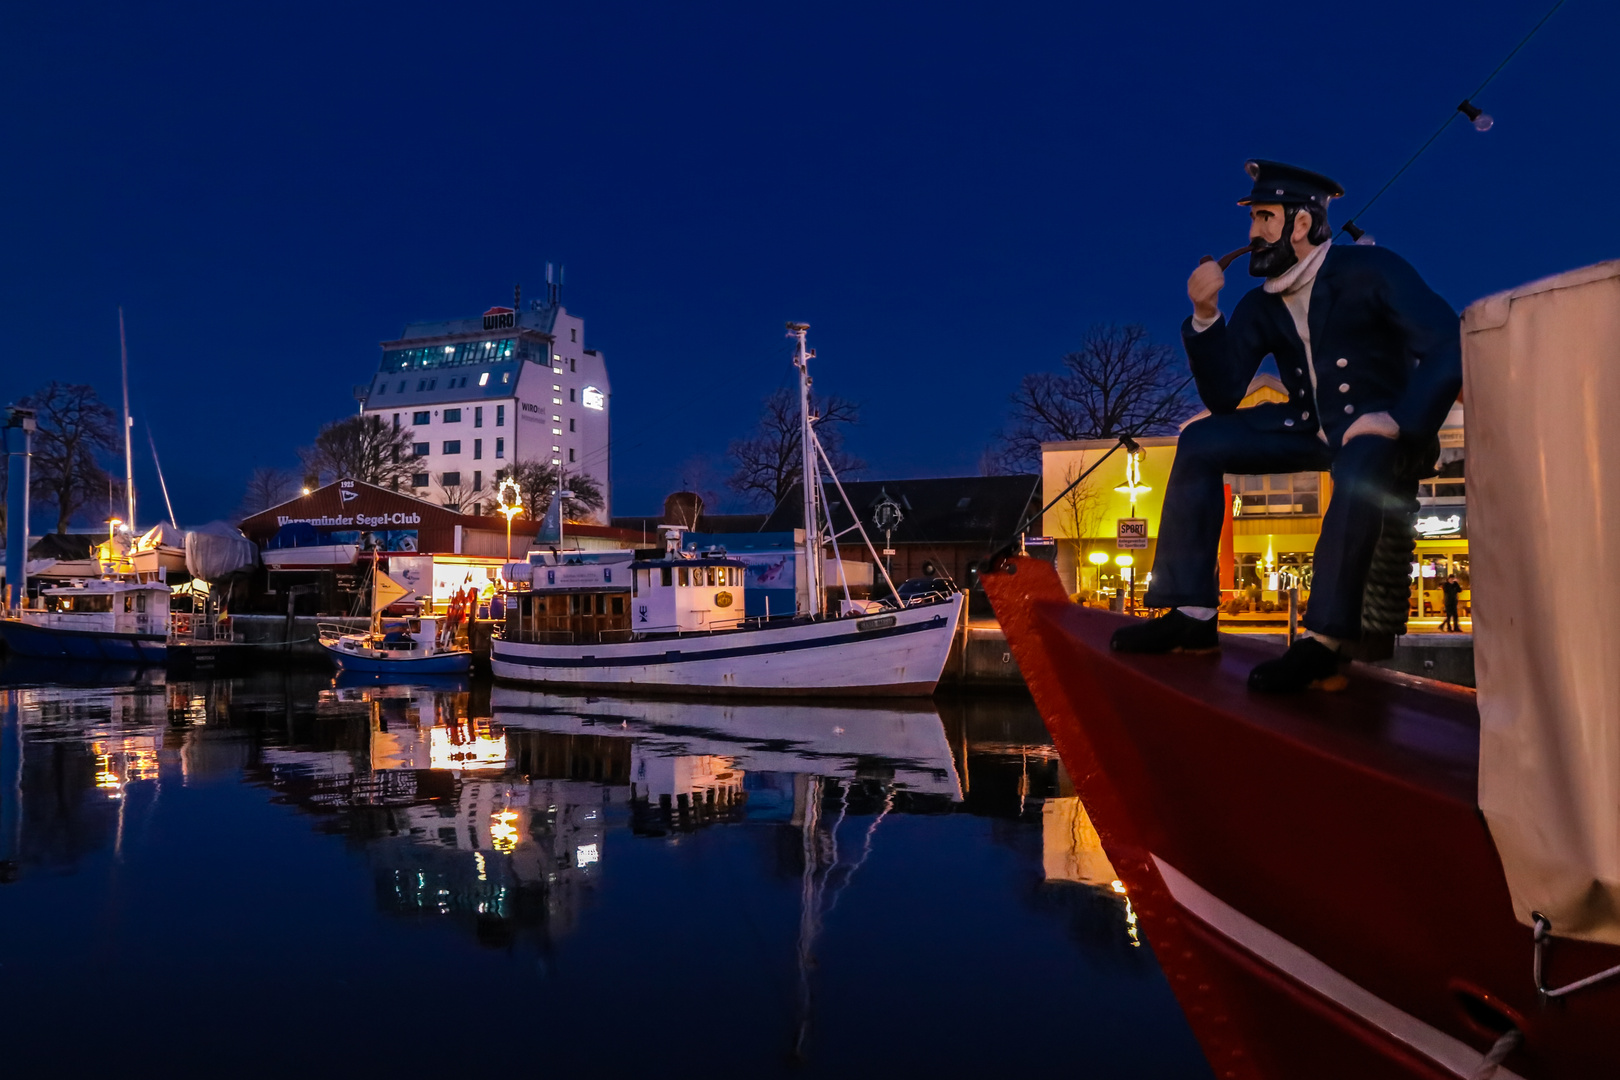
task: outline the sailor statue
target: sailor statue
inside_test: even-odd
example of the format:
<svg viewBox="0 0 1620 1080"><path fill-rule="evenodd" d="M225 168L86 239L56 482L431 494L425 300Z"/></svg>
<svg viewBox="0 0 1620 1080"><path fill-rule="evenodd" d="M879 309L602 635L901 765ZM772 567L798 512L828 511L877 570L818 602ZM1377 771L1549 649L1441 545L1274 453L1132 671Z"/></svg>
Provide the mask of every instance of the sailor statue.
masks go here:
<svg viewBox="0 0 1620 1080"><path fill-rule="evenodd" d="M1326 176L1284 164L1253 159L1245 164L1254 189L1239 204L1250 208L1250 273L1265 280L1237 302L1228 320L1216 305L1225 276L1217 262L1202 263L1187 281L1194 311L1181 330L1197 389L1210 414L1183 429L1166 492L1147 605L1169 612L1114 633L1112 648L1136 653L1199 652L1219 649L1217 554L1224 518L1223 476L1331 471L1334 486L1315 552L1305 631L1282 657L1257 665L1248 679L1251 689L1283 693L1317 686L1337 675L1345 646L1361 636L1363 590L1389 501L1412 464L1431 444L1462 386L1459 316L1403 259L1383 247L1333 244L1326 206L1344 192ZM1253 376L1266 356L1273 356L1290 400L1237 409Z"/></svg>

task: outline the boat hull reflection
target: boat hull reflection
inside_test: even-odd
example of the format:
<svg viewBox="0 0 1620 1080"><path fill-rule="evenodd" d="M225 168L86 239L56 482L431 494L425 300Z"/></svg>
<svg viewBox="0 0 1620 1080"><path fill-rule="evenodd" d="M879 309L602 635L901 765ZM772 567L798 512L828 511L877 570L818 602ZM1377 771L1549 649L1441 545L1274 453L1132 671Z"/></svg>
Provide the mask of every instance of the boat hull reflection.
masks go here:
<svg viewBox="0 0 1620 1080"><path fill-rule="evenodd" d="M819 704L670 701L643 698L620 699L549 693L497 685L491 692L492 717L504 727L637 740L638 757L667 759L710 755L731 758L737 768L753 772L794 772L850 780L880 777L900 788L961 801L961 782L939 713L930 703L867 703L858 707Z"/></svg>

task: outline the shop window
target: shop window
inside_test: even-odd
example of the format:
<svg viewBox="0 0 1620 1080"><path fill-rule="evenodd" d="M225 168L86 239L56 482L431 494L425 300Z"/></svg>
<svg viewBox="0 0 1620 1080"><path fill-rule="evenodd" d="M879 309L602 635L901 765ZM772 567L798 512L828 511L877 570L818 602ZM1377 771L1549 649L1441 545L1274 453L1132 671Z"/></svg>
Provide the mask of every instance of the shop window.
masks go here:
<svg viewBox="0 0 1620 1080"><path fill-rule="evenodd" d="M1320 473L1312 471L1290 474L1256 475L1228 475L1225 479L1231 486L1235 497L1234 514L1240 517L1293 515L1300 516L1315 516L1320 514Z"/></svg>

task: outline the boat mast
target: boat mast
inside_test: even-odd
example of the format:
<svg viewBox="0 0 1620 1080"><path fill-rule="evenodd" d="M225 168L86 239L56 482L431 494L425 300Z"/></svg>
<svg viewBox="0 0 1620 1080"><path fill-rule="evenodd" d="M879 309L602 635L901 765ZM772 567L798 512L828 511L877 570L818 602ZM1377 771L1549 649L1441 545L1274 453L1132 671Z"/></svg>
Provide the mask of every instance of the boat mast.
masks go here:
<svg viewBox="0 0 1620 1080"><path fill-rule="evenodd" d="M135 514L135 490L133 482L133 472L131 438L132 421L130 417L126 337L122 305L118 307L120 339L123 399L123 417L126 475L126 524L132 535L137 532Z"/></svg>
<svg viewBox="0 0 1620 1080"><path fill-rule="evenodd" d="M796 341L794 362L799 374L802 466L801 487L803 494L804 552L811 613L820 615L823 608L820 522L817 505L818 480L819 474L812 434L811 378L808 373L808 361L815 353L806 347L806 335L810 324L789 322L787 336Z"/></svg>

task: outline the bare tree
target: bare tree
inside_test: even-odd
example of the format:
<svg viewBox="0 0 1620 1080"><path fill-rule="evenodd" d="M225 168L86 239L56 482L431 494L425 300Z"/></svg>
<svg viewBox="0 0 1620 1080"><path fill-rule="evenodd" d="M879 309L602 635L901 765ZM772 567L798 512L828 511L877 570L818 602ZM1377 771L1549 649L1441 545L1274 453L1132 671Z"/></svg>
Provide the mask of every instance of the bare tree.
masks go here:
<svg viewBox="0 0 1620 1080"><path fill-rule="evenodd" d="M1083 461L1067 466L1064 479L1065 486L1072 485L1059 500L1061 521L1073 539L1083 541L1093 536L1104 517L1105 503L1101 492L1089 478L1076 484L1076 480L1083 472Z"/></svg>
<svg viewBox="0 0 1620 1080"><path fill-rule="evenodd" d="M57 508L56 532L65 533L74 514L103 493L122 494L122 488L97 461L97 454L115 452L121 445L116 414L96 396L92 386L51 381L41 390L19 401L19 406L35 409L38 428L34 437L30 487L34 497Z"/></svg>
<svg viewBox="0 0 1620 1080"><path fill-rule="evenodd" d="M1172 347L1151 343L1143 326L1107 324L1090 327L1079 350L1062 357L1062 371L1025 374L1018 391L1012 397L1011 427L999 435L1002 466L1020 470L1039 465L1041 442L1099 439L1171 433L1192 409L1191 391L1183 386L1187 369Z"/></svg>
<svg viewBox="0 0 1620 1080"><path fill-rule="evenodd" d="M298 490L297 478L289 471L274 467L261 466L254 469L249 478L238 513L240 517L245 518L286 501Z"/></svg>
<svg viewBox="0 0 1620 1080"><path fill-rule="evenodd" d="M395 429L376 416L352 416L324 425L312 445L299 452L305 471L322 483L344 478L396 489L409 484L414 469L413 432L409 429Z"/></svg>
<svg viewBox="0 0 1620 1080"><path fill-rule="evenodd" d="M495 474L496 495L501 481L511 477L520 489L525 515L537 525L549 507L553 494L557 490L560 467L540 461L518 462ZM605 498L597 481L587 473L576 473L563 477L568 489L574 496L564 501L563 512L565 520L576 523L586 520L605 505Z"/></svg>
<svg viewBox="0 0 1620 1080"><path fill-rule="evenodd" d="M478 498L480 493L474 490L470 483L463 483L461 472L445 472L438 475L437 480L440 490L442 504L457 513L465 513Z"/></svg>
<svg viewBox="0 0 1620 1080"><path fill-rule="evenodd" d="M726 483L736 493L754 503L775 506L787 496L802 476L802 442L798 394L781 387L764 400L755 435L731 443L726 453L736 468ZM865 463L843 450L841 426L858 422L858 404L839 397L812 398L813 427L835 470L843 475L865 469Z"/></svg>

